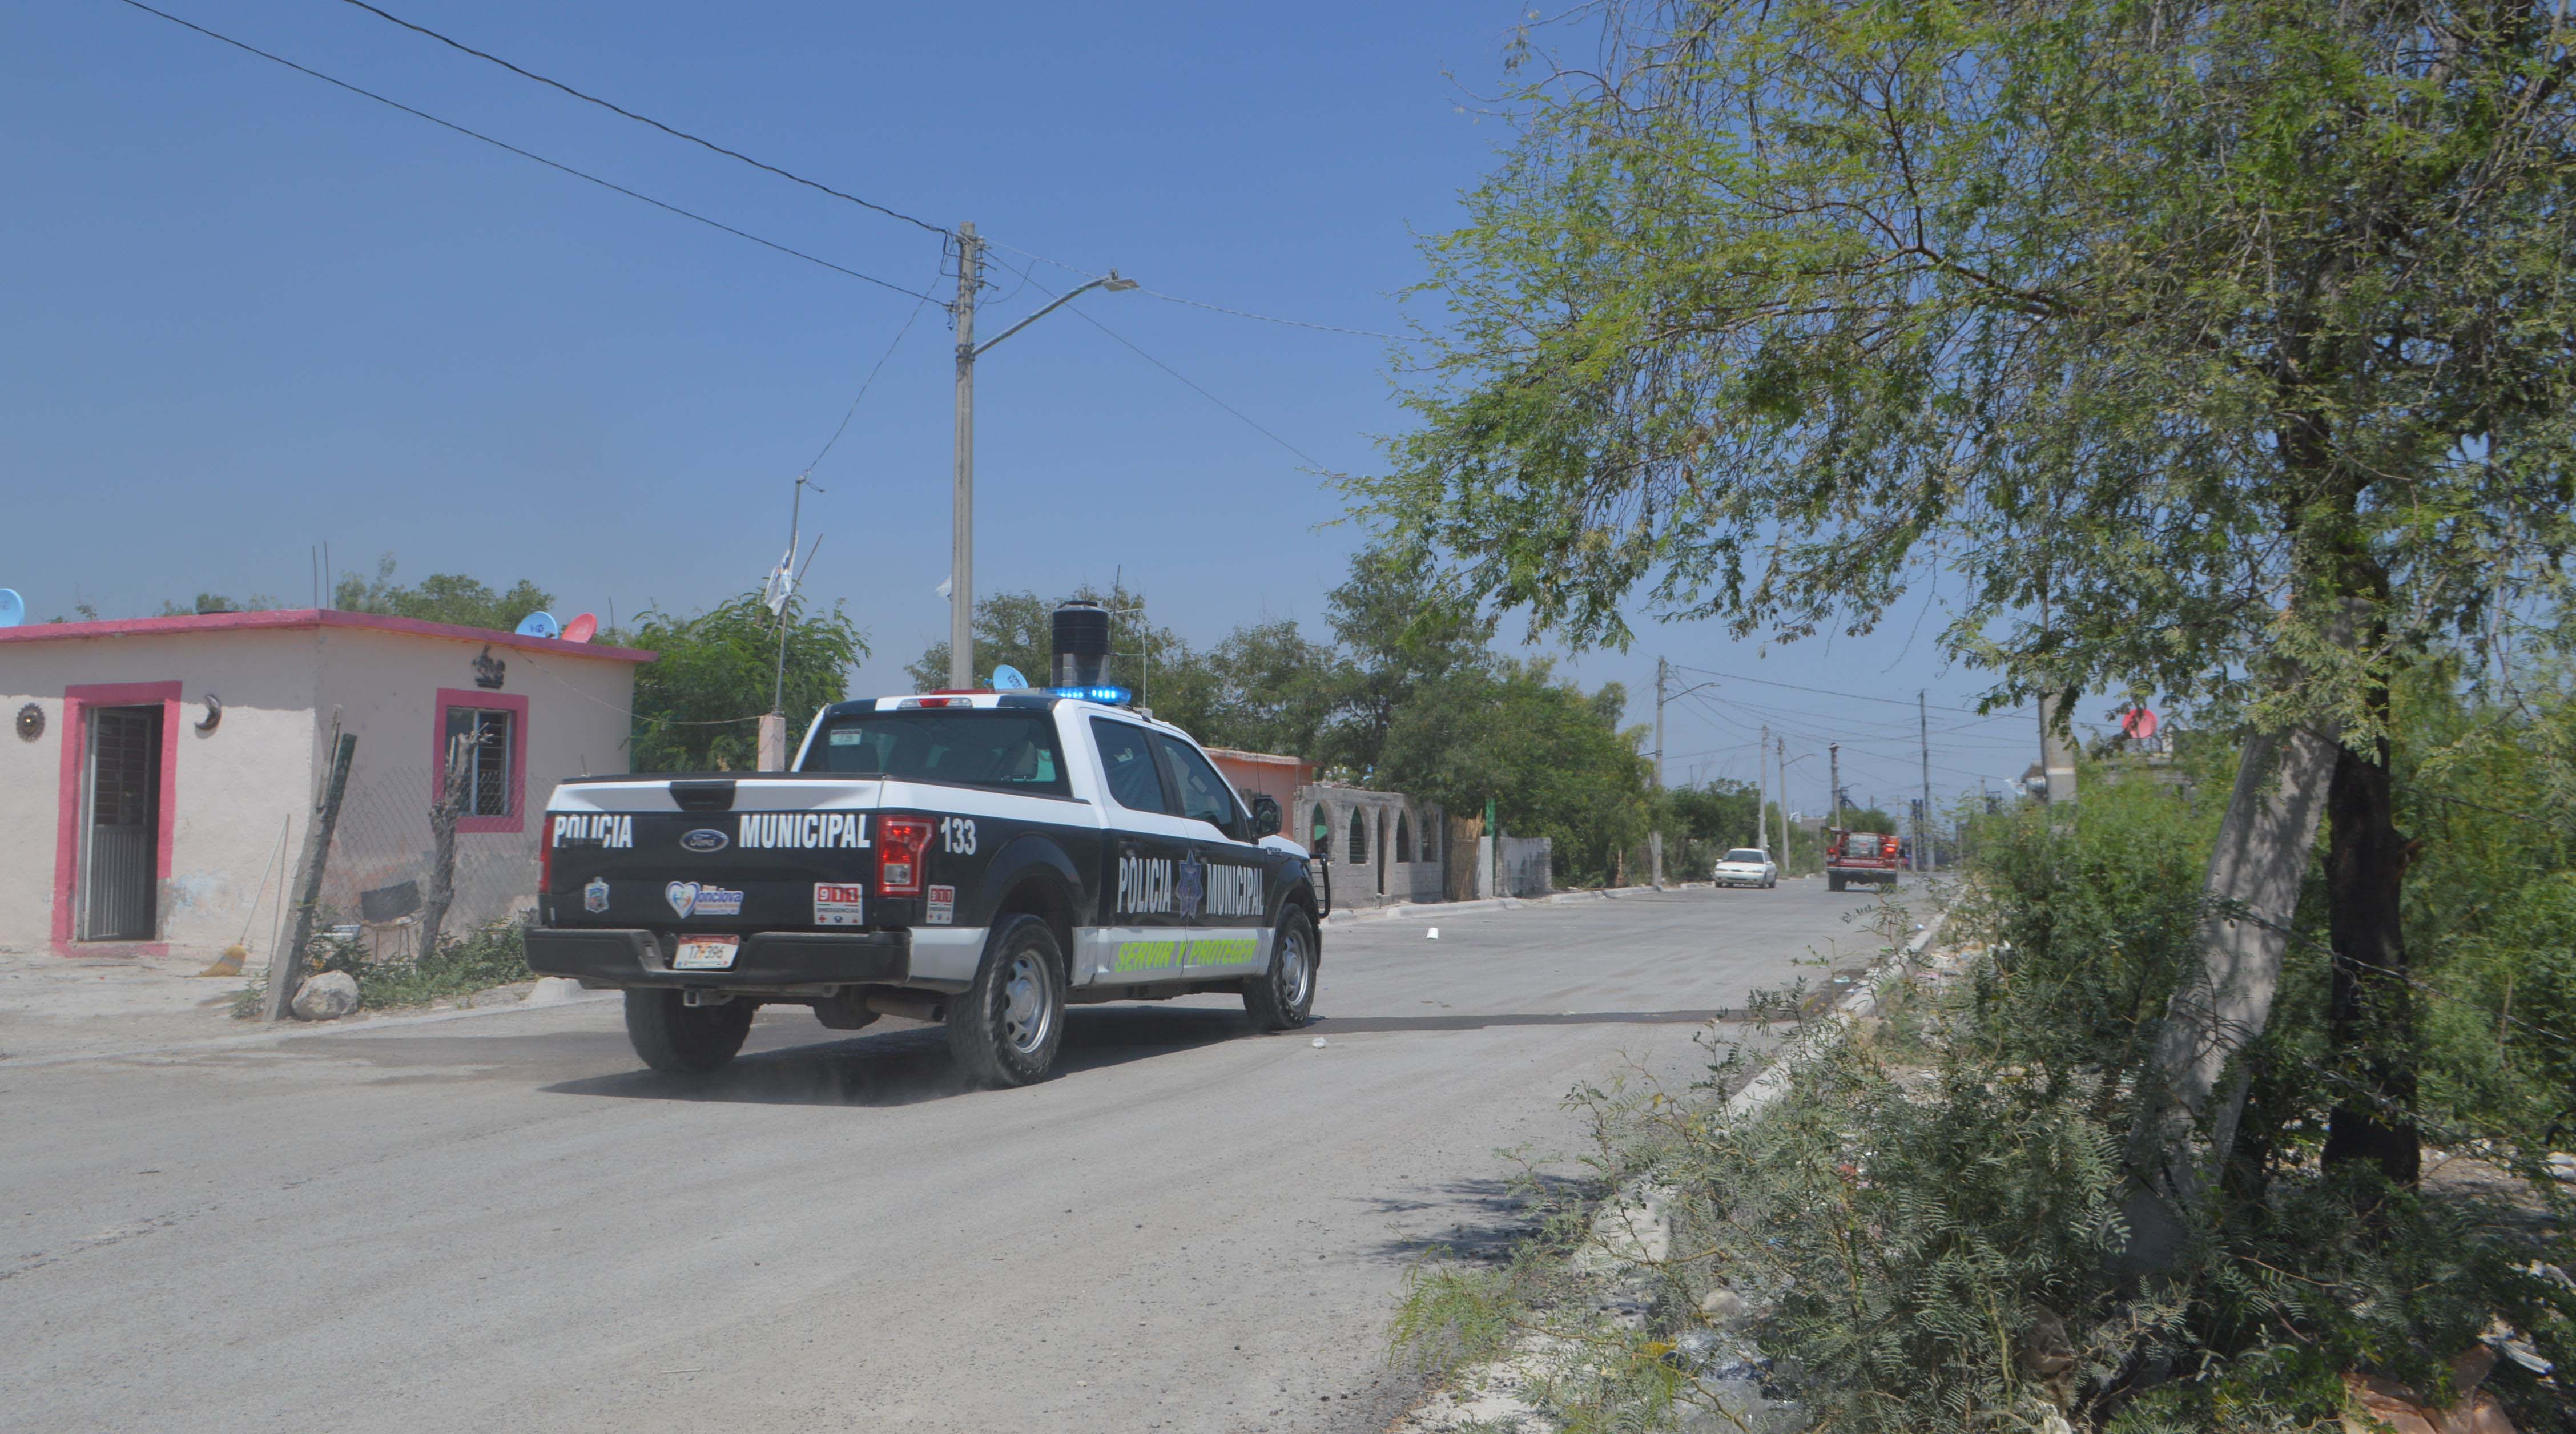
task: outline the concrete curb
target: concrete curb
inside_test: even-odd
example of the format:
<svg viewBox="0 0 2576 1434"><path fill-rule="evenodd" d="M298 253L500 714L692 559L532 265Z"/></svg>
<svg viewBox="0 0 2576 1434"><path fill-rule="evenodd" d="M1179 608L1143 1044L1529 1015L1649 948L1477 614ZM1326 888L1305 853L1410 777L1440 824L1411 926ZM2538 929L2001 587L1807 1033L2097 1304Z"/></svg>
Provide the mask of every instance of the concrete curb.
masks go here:
<svg viewBox="0 0 2576 1434"><path fill-rule="evenodd" d="M0 1056L0 1072L68 1064L255 1047L320 1036L360 1034L543 1009L592 1004L621 999L619 992L583 993L538 999L533 988L526 999L505 1003L313 1023L282 1023L242 1034L139 1046L108 1048L20 1058Z"/></svg>
<svg viewBox="0 0 2576 1434"><path fill-rule="evenodd" d="M1533 1332L1502 1356L1451 1376L1425 1401L1390 1425L1390 1434L1458 1434L1495 1427L1541 1429L1557 1427L1540 1406L1564 1361L1581 1359L1583 1350L1557 1337ZM1668 1256L1673 1232L1667 1206L1671 1194L1650 1171L1616 1190L1595 1212L1592 1222L1595 1243L1574 1255L1576 1272L1595 1284L1604 1309L1620 1308L1625 1322L1642 1318L1647 1305L1638 1290L1623 1288L1615 1257L1652 1262ZM1846 1028L1877 1010L1880 984L1920 956L1941 931L1948 912L1936 911L1909 940L1880 958L1824 1016L1781 1045L1757 1075L1724 1103L1724 1112L1733 1121L1753 1116L1785 1094L1793 1071L1811 1057L1817 1037L1825 1030Z"/></svg>

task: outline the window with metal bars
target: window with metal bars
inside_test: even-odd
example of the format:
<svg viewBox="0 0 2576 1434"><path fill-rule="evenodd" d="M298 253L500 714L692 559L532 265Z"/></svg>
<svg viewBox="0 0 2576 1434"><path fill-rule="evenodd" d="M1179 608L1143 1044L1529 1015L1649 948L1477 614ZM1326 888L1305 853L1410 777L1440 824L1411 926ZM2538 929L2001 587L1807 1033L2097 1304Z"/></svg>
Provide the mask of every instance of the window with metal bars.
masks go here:
<svg viewBox="0 0 2576 1434"><path fill-rule="evenodd" d="M507 710L453 707L447 709L445 729L450 751L460 736L470 742L459 814L468 817L505 817L510 815L510 778L515 714Z"/></svg>

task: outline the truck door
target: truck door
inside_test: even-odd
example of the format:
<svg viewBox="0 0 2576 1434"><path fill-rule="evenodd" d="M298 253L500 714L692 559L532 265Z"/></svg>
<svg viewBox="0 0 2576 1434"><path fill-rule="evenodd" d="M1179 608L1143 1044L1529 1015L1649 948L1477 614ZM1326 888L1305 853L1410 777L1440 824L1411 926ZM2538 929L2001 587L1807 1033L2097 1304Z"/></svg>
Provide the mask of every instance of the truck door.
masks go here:
<svg viewBox="0 0 2576 1434"><path fill-rule="evenodd" d="M1231 974L1257 967L1266 954L1261 948L1267 910L1267 862L1253 839L1249 818L1237 796L1204 755L1188 743L1165 733L1155 734L1174 784L1181 815L1196 827L1183 874L1183 900L1191 927L1183 961L1193 977Z"/></svg>
<svg viewBox="0 0 2576 1434"><path fill-rule="evenodd" d="M1152 984L1184 979L1185 951L1192 918L1185 909L1183 884L1194 840L1205 824L1183 817L1155 743L1156 734L1137 724L1096 716L1089 722L1103 777L1109 829L1103 841L1099 912L1077 936L1077 983Z"/></svg>

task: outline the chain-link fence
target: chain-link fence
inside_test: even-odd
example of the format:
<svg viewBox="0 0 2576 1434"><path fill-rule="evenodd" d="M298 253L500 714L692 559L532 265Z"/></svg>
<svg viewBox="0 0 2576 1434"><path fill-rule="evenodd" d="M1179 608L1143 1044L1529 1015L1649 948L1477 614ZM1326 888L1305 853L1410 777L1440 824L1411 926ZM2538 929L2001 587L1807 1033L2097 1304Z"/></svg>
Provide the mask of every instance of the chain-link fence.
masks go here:
<svg viewBox="0 0 2576 1434"><path fill-rule="evenodd" d="M314 930L361 946L372 962L409 962L424 954L424 930L441 893L438 820L442 784L417 749L385 742L371 752L363 743L354 755L321 885ZM533 907L537 888L540 817L523 809L513 820L506 803L476 792L469 780L459 795L457 829L449 843L448 901L439 927L451 940L486 923L519 915Z"/></svg>

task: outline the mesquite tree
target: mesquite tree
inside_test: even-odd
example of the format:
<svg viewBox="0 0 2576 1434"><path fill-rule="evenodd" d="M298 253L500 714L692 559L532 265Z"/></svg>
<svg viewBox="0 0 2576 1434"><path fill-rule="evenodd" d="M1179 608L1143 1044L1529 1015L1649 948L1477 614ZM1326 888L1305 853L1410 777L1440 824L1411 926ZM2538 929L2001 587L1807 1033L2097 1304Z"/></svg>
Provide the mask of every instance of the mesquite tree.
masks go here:
<svg viewBox="0 0 2576 1434"><path fill-rule="evenodd" d="M1521 42L1520 138L1427 256L1450 333L1409 396L1419 419L1382 475L1355 481L1364 506L1492 597L1579 642L1625 642L1630 607L1783 636L1871 625L1908 585L1937 573L1955 614L1946 648L1995 672L1996 703L2055 688L2162 694L2239 715L2253 736L2210 885L2235 919L2212 921L2207 978L2175 1001L2162 1068L2173 1099L2224 1144L2233 1106L2218 1089L2227 1054L2263 1026L2285 926L2322 806L2329 808L2336 1028L2356 1055L2330 1149L2412 1175L2405 965L2395 895L2407 856L2388 803L2388 678L2413 656L2549 594L2567 541L2576 372L2569 27L2553 4L1995 0L1982 4L1610 0L1580 67ZM2154 1125L2143 1164L2167 1160L2185 1125ZM2188 1206L2195 1176L2147 1173Z"/></svg>

